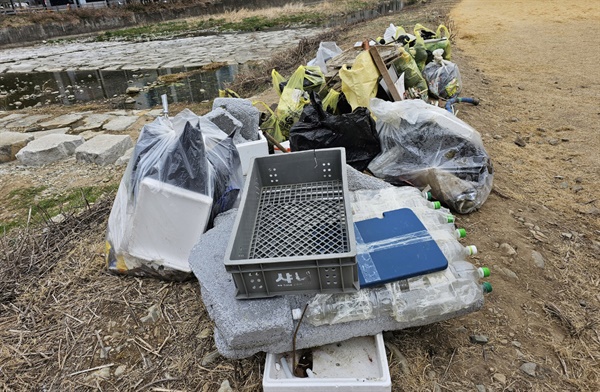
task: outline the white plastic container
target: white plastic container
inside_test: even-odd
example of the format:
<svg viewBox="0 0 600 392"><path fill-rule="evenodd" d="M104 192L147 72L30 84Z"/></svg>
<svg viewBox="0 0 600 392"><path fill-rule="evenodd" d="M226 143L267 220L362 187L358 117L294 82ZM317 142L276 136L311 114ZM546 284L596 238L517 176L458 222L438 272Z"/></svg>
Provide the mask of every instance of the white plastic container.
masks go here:
<svg viewBox="0 0 600 392"><path fill-rule="evenodd" d="M291 370L292 353L280 354L267 354L263 382L263 392L328 392L332 391L349 392L391 392L391 380L382 333L373 336L353 338L343 342L331 344L312 349L314 378L287 378L280 362L283 356Z"/></svg>
<svg viewBox="0 0 600 392"><path fill-rule="evenodd" d="M149 261L155 261L168 267L187 272L191 271L188 261L190 251L206 228L212 207L212 198L207 196L149 178L145 178L140 183L139 194L132 218L131 233L128 243L128 253L137 258Z"/></svg>
<svg viewBox="0 0 600 392"><path fill-rule="evenodd" d="M246 175L251 165L253 158L265 156L269 155L267 139L262 135L262 132L258 132L259 140L253 141L248 142L236 145L240 158L242 166L243 175Z"/></svg>

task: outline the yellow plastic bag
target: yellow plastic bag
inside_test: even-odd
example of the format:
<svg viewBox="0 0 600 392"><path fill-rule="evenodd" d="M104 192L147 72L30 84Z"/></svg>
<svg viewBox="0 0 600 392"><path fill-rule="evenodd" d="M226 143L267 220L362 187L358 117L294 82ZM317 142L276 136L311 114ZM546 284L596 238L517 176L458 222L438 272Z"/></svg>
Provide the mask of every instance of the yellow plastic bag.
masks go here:
<svg viewBox="0 0 600 392"><path fill-rule="evenodd" d="M240 98L239 94L230 89L219 89L219 97L224 98Z"/></svg>
<svg viewBox="0 0 600 392"><path fill-rule="evenodd" d="M271 74L272 78L272 82L274 90L276 91L279 96L281 96L282 91L281 87L281 83L285 81L285 78L278 72L274 69L273 69Z"/></svg>
<svg viewBox="0 0 600 392"><path fill-rule="evenodd" d="M414 46L408 50L414 59L416 63L419 70L421 71L425 68L427 57L427 51L424 42L423 38L417 34Z"/></svg>
<svg viewBox="0 0 600 392"><path fill-rule="evenodd" d="M351 69L348 69L346 65L341 68L339 72L340 79L342 80L342 90L353 111L359 107L369 107L370 99L376 96L379 76L379 72L372 59L369 51L363 51L357 56Z"/></svg>
<svg viewBox="0 0 600 392"><path fill-rule="evenodd" d="M420 24L416 24L414 28L414 32L416 36L422 36L421 31L426 32L428 36L432 36L433 38L425 40L425 46L428 51L432 52L437 49L443 49L444 51L443 58L446 60L451 60L451 51L450 34L448 28L444 25L440 24L435 32L431 30L426 28Z"/></svg>
<svg viewBox="0 0 600 392"><path fill-rule="evenodd" d="M337 106L339 101L340 95L340 93L333 89L330 89L328 93L322 101L322 105L323 109L333 114L338 114L338 110Z"/></svg>
<svg viewBox="0 0 600 392"><path fill-rule="evenodd" d="M405 74L405 80L404 78L406 88L416 88L420 92L427 92L427 84L420 71L413 57L403 48L399 46L398 50L399 52L399 56L393 63L394 66L398 75Z"/></svg>
<svg viewBox="0 0 600 392"><path fill-rule="evenodd" d="M260 125L260 129L266 132L273 137L276 141L280 143L286 140L282 133L280 128L279 121L276 115L265 102L260 101L256 101L252 103L255 106L262 105L267 111L270 115L269 118Z"/></svg>

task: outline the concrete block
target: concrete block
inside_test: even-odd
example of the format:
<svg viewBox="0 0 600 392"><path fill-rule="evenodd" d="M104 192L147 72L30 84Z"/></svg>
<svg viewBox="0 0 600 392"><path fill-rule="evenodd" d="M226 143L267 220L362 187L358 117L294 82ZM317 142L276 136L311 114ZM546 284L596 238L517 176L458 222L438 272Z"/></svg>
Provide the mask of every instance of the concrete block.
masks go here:
<svg viewBox="0 0 600 392"><path fill-rule="evenodd" d="M216 98L213 103L213 110L219 108L223 108L242 123L243 127L240 134L247 140L253 141L259 138L258 134L260 113L258 109L254 107L250 101L239 98Z"/></svg>
<svg viewBox="0 0 600 392"><path fill-rule="evenodd" d="M118 116L109 121L102 126L102 129L106 131L117 132L123 132L125 131L138 120L139 116L129 116L123 115L125 116Z"/></svg>
<svg viewBox="0 0 600 392"><path fill-rule="evenodd" d="M92 138L78 147L75 152L77 161L92 163L95 163L102 166L115 163L117 159L123 155L129 148L133 147L133 143L131 139L128 135L106 135L102 134Z"/></svg>
<svg viewBox="0 0 600 392"><path fill-rule="evenodd" d="M234 143L237 144L242 143L246 141L241 134L243 124L232 115L223 108L216 108L202 117L210 121L219 127L221 130L229 135L234 132Z"/></svg>
<svg viewBox="0 0 600 392"><path fill-rule="evenodd" d="M30 134L15 132L4 132L0 134L0 163L8 162L16 159L15 155L31 141L35 138Z"/></svg>
<svg viewBox="0 0 600 392"><path fill-rule="evenodd" d="M38 139L33 140L16 154L16 158L24 165L39 166L47 164L56 161L64 159L74 154L76 148L84 142L83 137L74 135L50 134Z"/></svg>
<svg viewBox="0 0 600 392"><path fill-rule="evenodd" d="M57 117L51 120L40 123L40 126L44 129L53 129L66 127L79 121L84 117L80 114L66 114Z"/></svg>
<svg viewBox="0 0 600 392"><path fill-rule="evenodd" d="M200 282L203 301L210 316L225 336L224 340L227 346L243 347L251 351L253 347L262 347L287 338L293 330L290 305L286 297L277 297L264 300L235 300L235 288L231 275L226 272L223 261L229 237L232 231L237 210L231 210L220 215L216 218L214 227L202 235L190 253L189 263L192 270Z"/></svg>

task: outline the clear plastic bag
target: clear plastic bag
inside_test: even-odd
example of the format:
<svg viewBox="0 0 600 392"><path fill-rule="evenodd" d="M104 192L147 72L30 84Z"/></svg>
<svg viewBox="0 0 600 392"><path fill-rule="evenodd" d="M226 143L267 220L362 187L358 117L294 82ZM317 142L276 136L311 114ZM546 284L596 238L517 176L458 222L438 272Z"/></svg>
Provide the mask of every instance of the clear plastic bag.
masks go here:
<svg viewBox="0 0 600 392"><path fill-rule="evenodd" d="M315 58L307 63L308 66L318 66L324 74L327 72L326 62L336 56L343 52L341 48L339 48L335 42L320 42L318 50Z"/></svg>
<svg viewBox="0 0 600 392"><path fill-rule="evenodd" d="M173 118L160 117L143 127L128 166L123 176L109 217L106 240L106 261L110 271L141 276L153 276L174 280L183 280L191 277L186 255L198 238L210 224L217 214L233 207L243 183L240 159L232 139L211 122L186 109Z"/></svg>
<svg viewBox="0 0 600 392"><path fill-rule="evenodd" d="M445 110L428 104L420 100L409 100L397 102L388 102L372 98L370 107L373 114L377 119L377 128L381 144L382 152L370 162L368 169L376 176L396 185L411 184L420 188L430 186L433 197L449 206L454 211L463 214L469 213L480 208L487 198L492 188L493 176L493 169L491 161L484 147L479 133L467 124Z"/></svg>
<svg viewBox="0 0 600 392"><path fill-rule="evenodd" d="M435 60L426 65L423 71L423 75L427 83L430 93L437 98L441 98L447 100L456 96L462 91L462 82L458 66L455 64L442 58L443 53L443 49L436 49L433 53Z"/></svg>

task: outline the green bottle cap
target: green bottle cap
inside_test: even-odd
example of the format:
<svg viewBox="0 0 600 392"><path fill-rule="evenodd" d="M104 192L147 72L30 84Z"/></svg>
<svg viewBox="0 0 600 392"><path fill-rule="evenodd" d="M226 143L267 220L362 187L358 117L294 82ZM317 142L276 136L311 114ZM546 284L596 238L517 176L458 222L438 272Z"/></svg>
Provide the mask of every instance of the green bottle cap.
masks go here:
<svg viewBox="0 0 600 392"><path fill-rule="evenodd" d="M447 223L454 223L455 221L455 217L452 215L447 215Z"/></svg>
<svg viewBox="0 0 600 392"><path fill-rule="evenodd" d="M434 201L433 203L432 201L434 209L440 209L441 207L441 203L438 201Z"/></svg>
<svg viewBox="0 0 600 392"><path fill-rule="evenodd" d="M478 253L476 246L472 245L468 245L467 247L466 245L467 254L470 256L474 255Z"/></svg>
<svg viewBox="0 0 600 392"><path fill-rule="evenodd" d="M493 289L492 290L492 285L488 282L483 282L482 287L483 292L486 293L491 293Z"/></svg>
<svg viewBox="0 0 600 392"><path fill-rule="evenodd" d="M429 192L426 192L426 196L427 200L432 200L433 196L432 196L431 192L427 191Z"/></svg>
<svg viewBox="0 0 600 392"><path fill-rule="evenodd" d="M489 268L485 267L481 267L480 269L483 275L483 277L488 277L490 276L490 272Z"/></svg>
<svg viewBox="0 0 600 392"><path fill-rule="evenodd" d="M463 228L458 228L457 230L456 228L457 237L460 238L465 238L466 236L466 230Z"/></svg>

